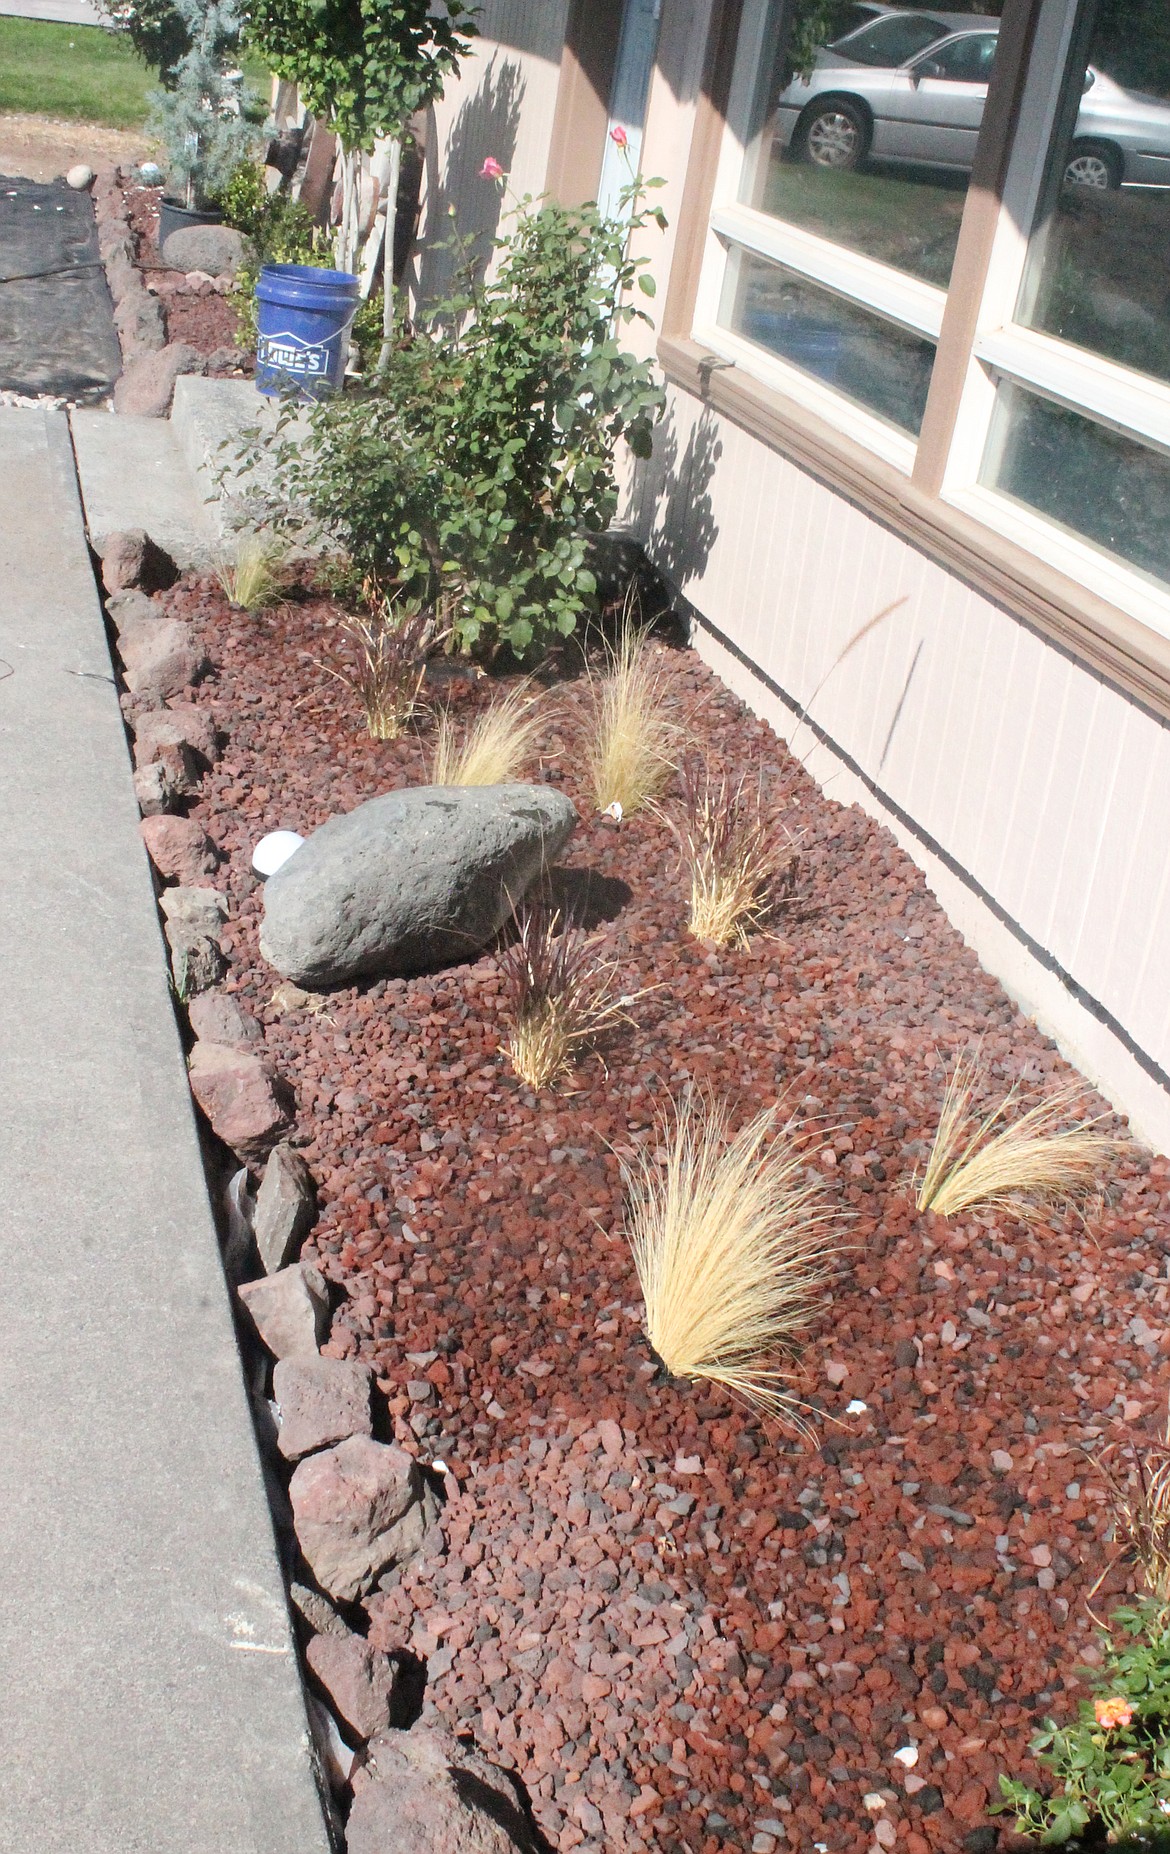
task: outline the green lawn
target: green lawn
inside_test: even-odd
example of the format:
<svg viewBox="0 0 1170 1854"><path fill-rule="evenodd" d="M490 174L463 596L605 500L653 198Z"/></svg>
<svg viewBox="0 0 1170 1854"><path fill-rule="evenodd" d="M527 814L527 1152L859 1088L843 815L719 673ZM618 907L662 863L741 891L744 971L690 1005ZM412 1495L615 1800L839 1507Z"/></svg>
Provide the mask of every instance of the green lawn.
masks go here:
<svg viewBox="0 0 1170 1854"><path fill-rule="evenodd" d="M157 75L140 61L124 37L97 27L78 27L0 15L0 111L18 111L124 129L141 129L148 112L147 93L158 85ZM253 60L245 58L244 65L252 82L266 94L267 80Z"/></svg>

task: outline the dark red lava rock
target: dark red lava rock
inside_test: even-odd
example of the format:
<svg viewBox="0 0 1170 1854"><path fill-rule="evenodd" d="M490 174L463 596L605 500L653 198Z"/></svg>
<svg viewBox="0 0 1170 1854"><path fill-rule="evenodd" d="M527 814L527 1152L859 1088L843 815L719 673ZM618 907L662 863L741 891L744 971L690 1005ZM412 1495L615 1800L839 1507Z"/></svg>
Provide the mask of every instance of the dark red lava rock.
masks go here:
<svg viewBox="0 0 1170 1854"><path fill-rule="evenodd" d="M325 1357L283 1357L273 1369L273 1397L279 1409L278 1447L285 1458L294 1462L316 1450L344 1440L347 1436L373 1434L370 1401L372 1374L369 1365Z"/></svg>
<svg viewBox="0 0 1170 1854"><path fill-rule="evenodd" d="M529 769L568 790L583 818L553 892L582 906L632 1005L629 1024L555 1089L534 1096L509 1071L502 982L494 952L444 972L308 996L277 989L257 950L262 891L249 865L253 843L279 826L306 832L378 791L426 778L431 734L375 743L334 679L337 607L307 591L261 621L231 611L211 580L186 579L158 602L192 627L215 670L190 698L231 740L191 807L223 850L232 992L262 1023L267 1054L297 1085L296 1143L319 1185L320 1217L306 1244L340 1297L325 1352L372 1365L403 1448L447 1463L446 1556L400 1567L366 1601L374 1647L422 1654L437 1714L523 1776L540 1830L562 1851L715 1854L769 1835L778 1846L863 1854L875 1840L864 1796L880 1791L906 1854L955 1854L980 1827L1000 1771L1035 1777L1026 1748L1044 1716L1075 1717L1079 1668L1096 1650L1084 1602L1105 1611L1133 1582L1108 1540L1109 1504L1087 1457L1122 1436L1159 1433L1170 1339L1170 1165L1125 1138L1082 1215L919 1217L913 1203L951 1062L981 1039L992 1097L1022 1078L1028 1101L1074 1073L977 963L888 832L818 790L784 746L687 651L660 646L664 708L718 771L760 778L775 826L800 838L797 890L768 932L726 953L699 946L686 934L687 885L669 825L651 813L593 825L582 754L589 700L580 679L560 680ZM641 1334L640 1296L624 1232L622 1162L655 1141L658 1115L693 1086L727 1099L738 1121L782 1097L806 1124L809 1162L830 1190L844 1249L792 1368L811 1428L806 1437L762 1421L712 1385L658 1381ZM444 690L458 718L495 699L500 684L488 677ZM908 1773L892 1754L909 1742L920 1755Z"/></svg>
<svg viewBox="0 0 1170 1854"><path fill-rule="evenodd" d="M188 1060L192 1091L216 1135L247 1164L263 1159L292 1123L293 1105L292 1092L270 1062L251 1048L197 1041Z"/></svg>
<svg viewBox="0 0 1170 1854"><path fill-rule="evenodd" d="M421 1723L408 1732L394 1732L371 1743L366 1764L355 1776L353 1805L347 1825L348 1854L384 1854L391 1848L402 1854L537 1854L537 1843L513 1785L507 1774L442 1730Z"/></svg>
<svg viewBox="0 0 1170 1854"><path fill-rule="evenodd" d="M128 590L138 590L148 594L171 587L179 575L172 557L142 529L115 532L108 537L102 550L102 580L107 592L113 594Z"/></svg>
<svg viewBox="0 0 1170 1854"><path fill-rule="evenodd" d="M158 815L144 818L140 828L150 859L161 877L195 888L218 868L219 858L215 847L198 821L191 818Z"/></svg>
<svg viewBox="0 0 1170 1854"><path fill-rule="evenodd" d="M408 1555L403 1542L412 1535L403 1528L412 1508L422 1503L422 1483L416 1463L403 1450L373 1441L368 1435L353 1435L338 1445L307 1457L295 1470L289 1488L298 1543L318 1583L328 1595L345 1603L367 1592L386 1568Z"/></svg>
<svg viewBox="0 0 1170 1854"><path fill-rule="evenodd" d="M397 1677L395 1665L387 1656L371 1648L367 1641L350 1631L331 1631L313 1636L306 1648L306 1661L341 1721L366 1741L389 1729Z"/></svg>

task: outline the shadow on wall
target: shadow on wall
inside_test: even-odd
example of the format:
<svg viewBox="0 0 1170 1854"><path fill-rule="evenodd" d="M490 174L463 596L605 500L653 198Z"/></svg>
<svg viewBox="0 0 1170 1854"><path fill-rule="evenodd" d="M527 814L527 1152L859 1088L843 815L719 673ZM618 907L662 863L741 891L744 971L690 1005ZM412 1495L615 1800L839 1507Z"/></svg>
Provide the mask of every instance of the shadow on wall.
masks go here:
<svg viewBox="0 0 1170 1854"><path fill-rule="evenodd" d="M428 112L426 143L427 214L423 243L419 254L418 295L424 303L443 295L464 263L469 263L475 282L481 281L488 267L504 204L498 183L478 177L485 159L493 156L508 173L513 163L525 84L518 65L511 58L498 62L494 55L476 91L459 107L445 150L439 150L434 110ZM457 231L463 251L452 242Z"/></svg>
<svg viewBox="0 0 1170 1854"><path fill-rule="evenodd" d="M722 450L714 415L706 409L693 426L681 454L675 411L671 405L655 434L653 457L635 468L632 489L632 525L646 538L647 553L674 591L684 594L690 584L701 581L719 532L709 491Z"/></svg>

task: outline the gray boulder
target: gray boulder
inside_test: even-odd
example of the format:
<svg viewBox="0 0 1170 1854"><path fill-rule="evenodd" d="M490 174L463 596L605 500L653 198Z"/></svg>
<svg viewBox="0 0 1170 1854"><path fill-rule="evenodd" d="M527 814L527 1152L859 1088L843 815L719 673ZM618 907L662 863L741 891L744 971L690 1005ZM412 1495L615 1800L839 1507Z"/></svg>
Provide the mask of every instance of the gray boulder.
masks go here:
<svg viewBox="0 0 1170 1854"><path fill-rule="evenodd" d="M460 1742L444 1727L419 1722L409 1731L392 1731L373 1739L364 1768L355 1773L353 1804L346 1831L349 1854L469 1854L536 1854L541 1845L509 1774L490 1763L476 1748Z"/></svg>
<svg viewBox="0 0 1170 1854"><path fill-rule="evenodd" d="M199 271L211 276L235 275L245 262L250 250L248 242L239 231L225 225L195 225L174 230L164 242L160 253L164 263L173 269L187 273Z"/></svg>
<svg viewBox="0 0 1170 1854"><path fill-rule="evenodd" d="M519 784L490 787L420 787L388 792L321 826L267 882L260 945L263 956L286 978L311 987L349 982L360 977L418 972L474 956L497 932L522 896L567 842L577 818L569 798L552 788Z"/></svg>

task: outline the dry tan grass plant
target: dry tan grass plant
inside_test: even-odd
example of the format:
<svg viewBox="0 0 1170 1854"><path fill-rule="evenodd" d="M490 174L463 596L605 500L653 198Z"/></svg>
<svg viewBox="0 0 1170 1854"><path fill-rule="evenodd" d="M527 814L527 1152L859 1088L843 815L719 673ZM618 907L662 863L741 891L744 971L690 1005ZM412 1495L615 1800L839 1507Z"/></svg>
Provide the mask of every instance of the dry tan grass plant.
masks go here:
<svg viewBox="0 0 1170 1854"><path fill-rule="evenodd" d="M594 943L574 921L562 922L561 914L538 902L517 913L518 938L499 956L512 1028L506 1048L516 1075L535 1091L548 1087L562 1074L574 1058L622 1020L633 997L619 997L617 968L599 957Z"/></svg>
<svg viewBox="0 0 1170 1854"><path fill-rule="evenodd" d="M430 777L434 785L463 786L487 786L511 782L521 775L532 756L534 745L545 719L541 702L526 681L474 717L460 742L455 719L449 709L443 712L439 719Z"/></svg>
<svg viewBox="0 0 1170 1854"><path fill-rule="evenodd" d="M697 938L720 946L747 945L751 933L762 927L794 885L797 865L795 842L771 825L765 813L761 783L745 775L736 782L712 774L697 754L684 761L682 819L675 829L690 877L689 931Z"/></svg>
<svg viewBox="0 0 1170 1854"><path fill-rule="evenodd" d="M1014 1120L1006 1119L1019 1094L1017 1086L982 1117L973 1109L976 1096L985 1093L984 1071L977 1051L962 1054L947 1086L930 1156L917 1197L917 1207L948 1217L980 1205L1001 1205L1023 1218L1073 1201L1091 1192L1097 1173L1117 1148L1113 1140L1095 1129L1097 1121L1080 1118L1066 1125L1083 1092L1078 1085L1067 1085Z"/></svg>
<svg viewBox="0 0 1170 1854"><path fill-rule="evenodd" d="M370 737L382 740L399 739L424 706L419 699L426 671L426 654L441 641L428 614L416 613L400 616L387 601L377 613L346 616L339 628L353 651L353 661L342 668L323 666L361 701Z"/></svg>
<svg viewBox="0 0 1170 1854"><path fill-rule="evenodd" d="M230 602L251 612L265 609L279 602L286 583L288 554L285 545L277 536L260 531L240 530L230 554L221 559L216 570L217 581Z"/></svg>
<svg viewBox="0 0 1170 1854"><path fill-rule="evenodd" d="M674 1377L713 1380L747 1403L768 1414L799 1421L797 1400L790 1393L781 1360L814 1313L817 1290L829 1276L835 1243L829 1229L829 1208L823 1185L805 1176L805 1159L792 1122L781 1123L776 1108L761 1113L732 1135L726 1108L699 1095L678 1108L657 1151L644 1153L626 1170L629 1238L644 1299L647 1335L654 1352Z"/></svg>
<svg viewBox="0 0 1170 1854"><path fill-rule="evenodd" d="M677 761L681 729L662 713L663 675L645 632L636 631L628 607L617 643L609 649L605 674L590 676L591 711L585 749L586 770L595 803L600 812L619 804L623 816L632 814L658 796L666 786Z"/></svg>
<svg viewBox="0 0 1170 1854"><path fill-rule="evenodd" d="M1113 1512L1116 1540L1123 1551L1133 1552L1150 1593L1163 1605L1170 1605L1170 1411L1162 1442L1127 1443L1128 1465L1125 1471L1115 1471L1106 1461L1115 1450L1107 1449L1093 1461L1105 1480ZM1109 1566L1095 1585L1095 1590L1108 1574Z"/></svg>

